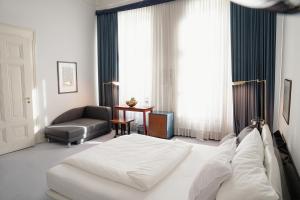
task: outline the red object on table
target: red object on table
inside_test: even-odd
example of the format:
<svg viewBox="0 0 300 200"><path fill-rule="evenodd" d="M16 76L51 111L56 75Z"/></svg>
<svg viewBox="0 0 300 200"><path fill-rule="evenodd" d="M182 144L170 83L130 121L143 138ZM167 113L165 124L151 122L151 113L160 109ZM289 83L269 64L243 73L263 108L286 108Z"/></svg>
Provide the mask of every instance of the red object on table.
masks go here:
<svg viewBox="0 0 300 200"><path fill-rule="evenodd" d="M143 114L143 124L145 132L145 135L147 135L147 131L146 118L146 113L149 112L153 112L153 110L154 106L142 107L130 107L126 105L115 105L114 108L114 110L118 113L118 111L123 111L123 117L125 122L126 120L126 111L137 112L142 112ZM116 114L117 117L119 115L117 114Z"/></svg>

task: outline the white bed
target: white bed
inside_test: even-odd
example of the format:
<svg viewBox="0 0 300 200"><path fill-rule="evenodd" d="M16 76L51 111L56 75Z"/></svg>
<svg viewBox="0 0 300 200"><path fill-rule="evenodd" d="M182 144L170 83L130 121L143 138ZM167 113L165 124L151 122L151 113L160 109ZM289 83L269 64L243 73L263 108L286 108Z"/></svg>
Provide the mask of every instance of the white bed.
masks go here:
<svg viewBox="0 0 300 200"><path fill-rule="evenodd" d="M279 167L274 151L271 133L267 124L262 129L262 137L257 129L253 129L244 138L236 148L236 138L228 139L217 147L202 145L193 145L177 141L163 140L147 136L133 135L120 137L101 144L67 158L62 163L48 171L47 180L49 189L48 194L54 200L163 200L209 200L213 199L222 200L255 200L259 199L270 200L279 200L282 196Z"/></svg>
<svg viewBox="0 0 300 200"><path fill-rule="evenodd" d="M48 195L55 200L63 200L67 199L78 200L120 200L118 199L127 200L159 200L163 199L182 200L188 199L189 191L193 182L205 160L206 160L215 154L217 148L212 146L200 145L193 145L192 151L189 154L170 174L151 189L145 192L140 191L131 187L103 178L99 177L67 164L61 164L49 170L47 176L48 187L49 187Z"/></svg>

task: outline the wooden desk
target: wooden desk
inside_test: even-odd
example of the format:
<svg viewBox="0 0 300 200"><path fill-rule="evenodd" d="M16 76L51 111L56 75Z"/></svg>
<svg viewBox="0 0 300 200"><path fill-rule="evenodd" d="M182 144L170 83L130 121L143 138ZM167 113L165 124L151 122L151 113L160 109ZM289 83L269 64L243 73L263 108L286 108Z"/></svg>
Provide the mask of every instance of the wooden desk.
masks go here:
<svg viewBox="0 0 300 200"><path fill-rule="evenodd" d="M137 112L142 112L143 114L143 123L145 134L146 135L147 135L147 131L146 118L146 113L149 112L153 112L153 110L154 106L144 107L130 107L126 105L118 105L114 106L114 108L117 113L116 114L118 117L118 111L123 111L123 120L126 121L126 111Z"/></svg>

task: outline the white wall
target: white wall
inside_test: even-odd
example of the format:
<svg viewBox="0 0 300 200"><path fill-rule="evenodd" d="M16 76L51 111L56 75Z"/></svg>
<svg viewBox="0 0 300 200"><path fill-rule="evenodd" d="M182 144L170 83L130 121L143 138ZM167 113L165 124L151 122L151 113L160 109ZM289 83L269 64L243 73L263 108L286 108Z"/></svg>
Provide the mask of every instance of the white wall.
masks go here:
<svg viewBox="0 0 300 200"><path fill-rule="evenodd" d="M277 53L277 71L276 69L277 75L276 84L278 85L276 88L276 93L279 95L275 101L274 131L279 129L284 136L287 142L289 150L291 154L296 166L299 174L300 172L300 14L293 14L295 15L278 16ZM282 115L283 95L283 85L284 79L292 79L291 111L290 109L290 122L288 126Z"/></svg>
<svg viewBox="0 0 300 200"><path fill-rule="evenodd" d="M95 77L96 71L95 64L95 35L96 25L95 6L84 0L0 0L0 23L3 23L32 29L36 35L36 56L35 60L36 66L37 100L34 104L37 115L36 118L38 132L42 133L43 127L51 122L56 117L63 112L71 108L86 105L96 105ZM77 62L78 74L78 93L66 94L58 95L57 70L57 66L56 61L72 61ZM38 133L37 141L42 141L43 135Z"/></svg>
<svg viewBox="0 0 300 200"><path fill-rule="evenodd" d="M141 1L143 0L96 0L97 5L97 9L99 10L112 8L121 6Z"/></svg>

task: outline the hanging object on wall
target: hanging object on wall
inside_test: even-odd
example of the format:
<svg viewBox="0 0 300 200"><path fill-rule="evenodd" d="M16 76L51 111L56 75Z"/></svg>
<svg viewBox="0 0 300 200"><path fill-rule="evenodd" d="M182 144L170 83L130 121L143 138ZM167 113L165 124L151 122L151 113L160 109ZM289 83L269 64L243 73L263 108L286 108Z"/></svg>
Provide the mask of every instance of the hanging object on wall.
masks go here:
<svg viewBox="0 0 300 200"><path fill-rule="evenodd" d="M57 61L57 65L58 81L58 92L59 94L70 93L74 93L78 92L77 75L77 63L75 62L69 62Z"/></svg>
<svg viewBox="0 0 300 200"><path fill-rule="evenodd" d="M290 118L290 114L291 98L292 82L291 80L285 79L284 82L284 88L283 105L283 113L282 113L285 120L287 124L289 124Z"/></svg>
<svg viewBox="0 0 300 200"><path fill-rule="evenodd" d="M300 0L231 0L232 2L246 7L260 9L265 9L276 12L283 13L293 13L300 12Z"/></svg>

